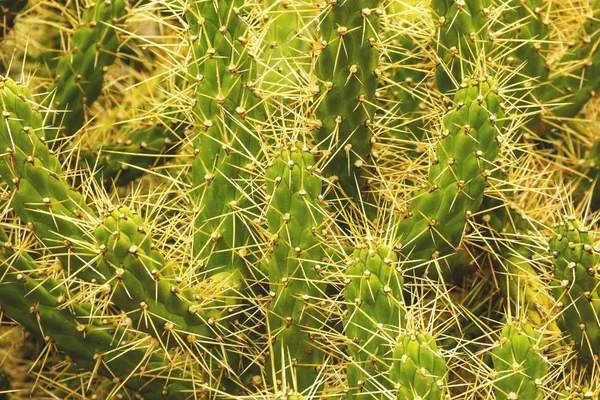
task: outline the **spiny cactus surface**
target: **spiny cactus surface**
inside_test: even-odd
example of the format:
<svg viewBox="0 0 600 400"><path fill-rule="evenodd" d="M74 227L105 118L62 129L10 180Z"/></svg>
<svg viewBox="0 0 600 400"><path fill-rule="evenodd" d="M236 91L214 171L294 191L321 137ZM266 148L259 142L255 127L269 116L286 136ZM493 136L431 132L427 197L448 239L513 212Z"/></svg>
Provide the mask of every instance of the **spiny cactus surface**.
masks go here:
<svg viewBox="0 0 600 400"><path fill-rule="evenodd" d="M0 387L10 399L42 396L69 399L465 399L594 399L600 390L598 161L598 19L600 4L597 0L431 0L172 0L138 1L39 0L0 2L0 324L25 330L37 346L19 360L29 369L28 389L16 381Z"/></svg>

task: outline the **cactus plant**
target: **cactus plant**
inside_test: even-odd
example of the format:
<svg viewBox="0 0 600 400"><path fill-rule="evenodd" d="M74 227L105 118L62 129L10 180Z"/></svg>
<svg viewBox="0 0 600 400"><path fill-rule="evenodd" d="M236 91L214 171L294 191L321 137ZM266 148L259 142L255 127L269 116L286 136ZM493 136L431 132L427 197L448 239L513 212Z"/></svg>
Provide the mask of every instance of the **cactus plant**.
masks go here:
<svg viewBox="0 0 600 400"><path fill-rule="evenodd" d="M598 1L419 0L157 0L152 2L31 0L21 16L26 2L0 3L3 39L0 92L0 311L42 342L42 353L33 357L35 385L51 396L69 398L226 399L295 399L588 398L598 393L598 254L596 80ZM49 9L66 11L61 23L55 17L27 32ZM54 42L34 47L41 54L31 54L26 40ZM572 22L572 33L559 31Z"/></svg>

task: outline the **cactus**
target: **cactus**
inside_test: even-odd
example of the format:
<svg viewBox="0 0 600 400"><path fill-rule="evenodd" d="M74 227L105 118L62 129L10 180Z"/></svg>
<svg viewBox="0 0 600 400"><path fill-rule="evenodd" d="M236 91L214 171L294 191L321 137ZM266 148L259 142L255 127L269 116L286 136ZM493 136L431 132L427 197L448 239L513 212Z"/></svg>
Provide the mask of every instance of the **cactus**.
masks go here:
<svg viewBox="0 0 600 400"><path fill-rule="evenodd" d="M34 391L65 398L228 399L354 399L592 398L599 392L597 300L597 127L596 78L598 1L378 0L242 0L72 1L32 2L2 42L2 62L18 80L0 77L0 311L43 343L31 361ZM22 2L2 8L3 35ZM52 61L52 53L30 49L70 49ZM149 90L124 90L160 81Z"/></svg>
<svg viewBox="0 0 600 400"><path fill-rule="evenodd" d="M539 335L526 323L510 323L502 330L498 344L492 351L494 367L494 391L497 399L518 399L522 398L533 399L543 399L544 395L540 387L543 383L543 379L546 375L548 367L543 357L543 343Z"/></svg>
<svg viewBox="0 0 600 400"><path fill-rule="evenodd" d="M388 361L391 357L393 349L390 343L404 322L403 275L399 270L396 256L390 247L382 244L366 245L354 251L347 263L344 295L347 305L347 316L344 322L349 356L348 375L348 399L360 394L374 396L393 387L384 374L389 368Z"/></svg>
<svg viewBox="0 0 600 400"><path fill-rule="evenodd" d="M431 6L436 16L439 29L437 36L437 42L433 44L436 48L437 66L435 76L437 88L444 94L458 87L462 82L463 72L473 70L487 38L487 28L489 20L491 1L465 0L452 1L442 0L433 0Z"/></svg>
<svg viewBox="0 0 600 400"><path fill-rule="evenodd" d="M600 351L600 325L597 320L600 313L597 300L600 296L597 268L600 264L600 249L593 247L593 235L585 230L580 223L572 218L568 218L557 225L550 243L554 266L555 282L552 289L555 297L560 303L562 309L561 316L562 327L568 334L574 346L578 351L579 358L590 366L597 362Z"/></svg>
<svg viewBox="0 0 600 400"><path fill-rule="evenodd" d="M183 398L178 394L185 385L178 382L177 375L169 374L169 367L164 364L159 356L151 351L119 344L113 340L113 334L102 324L90 315L92 307L88 304L73 304L72 310L62 307L69 297L69 293L56 280L46 278L41 286L37 281L37 267L32 259L12 242L4 231L0 229L0 238L2 245L0 273L3 277L3 289L0 294L0 306L3 311L33 332L41 334L45 340L50 341L61 351L65 352L79 367L98 371L106 377L115 377L123 381L128 388L134 391L138 391L149 399L176 398ZM120 340L135 341L135 337L117 326L108 326ZM131 375L139 365L144 365L151 371L155 369L156 376L139 377ZM115 359L109 355L117 350L123 352L127 357ZM173 380L168 382L171 375Z"/></svg>
<svg viewBox="0 0 600 400"><path fill-rule="evenodd" d="M418 398L443 399L447 390L445 381L446 369L446 363L444 359L438 352L434 338L430 335L417 332L408 332L398 338L398 345L394 351L394 361L390 377L395 384L397 399L413 399Z"/></svg>
<svg viewBox="0 0 600 400"><path fill-rule="evenodd" d="M557 104L552 109L552 116L563 118L570 118L576 115L588 101L595 95L600 84L599 78L600 52L598 48L598 33L600 14L600 1L594 0L591 4L591 14L584 16L586 22L578 33L573 45L569 48L550 78L552 90L543 91L542 99L543 103Z"/></svg>
<svg viewBox="0 0 600 400"><path fill-rule="evenodd" d="M325 254L320 247L319 236L323 221L323 211L320 207L321 188L322 184L320 178L314 174L314 158L305 146L292 144L289 148L280 148L280 153L266 173L268 207L266 211L266 217L272 242L272 255L266 260L272 297L270 306L268 324L271 337L273 359L268 361L276 373L284 365L288 383L296 379L297 388L302 391L314 384L322 367L323 353L319 345L315 343L317 334L323 330L325 321L318 304L325 291L325 286L320 280L320 268ZM288 369L295 373L290 375Z"/></svg>
<svg viewBox="0 0 600 400"><path fill-rule="evenodd" d="M124 0L101 0L85 7L81 17L81 25L76 30L72 38L73 44L69 51L61 57L56 70L52 108L57 111L51 114L53 125L60 129L54 130L47 130L47 140L52 140L58 137L60 132L66 135L72 135L84 125L85 119L85 110L97 99L101 92L104 70L112 64L115 58L119 43L115 26L125 15L126 4Z"/></svg>
<svg viewBox="0 0 600 400"><path fill-rule="evenodd" d="M342 190L351 198L357 199L357 193L364 186L365 180L363 167L368 161L373 136L372 127L377 79L381 72L376 68L379 55L377 48L379 23L380 1L376 0L330 2L323 11L323 17L320 23L321 39L315 67L320 89L315 114L317 121L317 128L314 134L318 148L327 149L323 154L325 161L323 174L328 177L334 176L339 179Z"/></svg>
<svg viewBox="0 0 600 400"><path fill-rule="evenodd" d="M461 240L466 220L479 209L482 202L486 178L490 175L489 168L494 161L499 151L498 143L502 141L502 128L504 124L504 112L501 106L501 99L493 80L487 77L483 77L462 83L454 98L454 108L443 118L442 139L437 146L435 159L429 173L429 187L418 194L411 203L407 217L398 224L396 236L403 255L411 260L408 264L418 272L428 271L428 262L455 251ZM431 269L432 274L438 272Z"/></svg>

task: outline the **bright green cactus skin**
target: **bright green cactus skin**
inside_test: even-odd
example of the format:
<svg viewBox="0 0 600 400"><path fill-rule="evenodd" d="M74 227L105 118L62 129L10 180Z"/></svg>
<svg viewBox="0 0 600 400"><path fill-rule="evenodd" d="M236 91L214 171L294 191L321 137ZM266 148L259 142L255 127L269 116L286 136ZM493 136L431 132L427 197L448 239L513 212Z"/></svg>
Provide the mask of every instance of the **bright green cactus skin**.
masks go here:
<svg viewBox="0 0 600 400"><path fill-rule="evenodd" d="M367 247L355 250L347 264L347 268L345 273L347 285L344 291L344 295L347 306L347 316L344 321L348 350L350 358L347 368L349 390L346 398L353 400L356 396L378 398L382 391L393 391L393 386L385 375L390 367L388 362L393 351L392 343L404 321L403 280L402 274L398 269L398 263L395 253L387 245L380 245L374 248Z"/></svg>
<svg viewBox="0 0 600 400"><path fill-rule="evenodd" d="M522 399L529 399L536 400L545 398L543 391L539 387L548 371L548 364L542 354L543 341L539 334L528 324L509 324L503 328L499 342L492 352L494 368L497 374L494 380L494 391L497 399L501 400Z"/></svg>
<svg viewBox="0 0 600 400"><path fill-rule="evenodd" d="M401 400L426 399L439 400L444 398L446 391L446 385L445 378L447 373L445 358L439 354L434 338L430 335L417 332L409 332L411 333L399 336L397 346L394 351L392 368L390 378L396 386L396 399Z"/></svg>
<svg viewBox="0 0 600 400"><path fill-rule="evenodd" d="M56 71L55 95L53 99L52 109L58 112L52 113L52 123L59 130L48 130L46 139L50 140L59 137L59 131L69 136L77 132L83 125L85 121L85 109L93 103L101 93L104 70L114 62L119 44L116 30L113 26L119 23L126 14L126 2L122 0L100 0L85 8L81 16L82 25L78 27L72 38L73 44L71 50L60 59Z"/></svg>
<svg viewBox="0 0 600 400"><path fill-rule="evenodd" d="M489 78L471 80L462 84L454 98L452 110L443 117L442 136L436 147L436 158L429 172L429 188L416 195L409 207L409 214L399 223L396 236L403 255L410 259L419 273L424 270L423 264L437 257L453 253L461 240L466 221L470 214L478 210L482 202L486 179L499 151L498 143L504 123L504 114L501 104L501 100L494 82Z"/></svg>
<svg viewBox="0 0 600 400"><path fill-rule="evenodd" d="M326 48L321 49L316 62L315 71L320 84L319 102L315 112L316 118L320 121L315 136L318 148L327 149L325 165L323 172L325 177L337 176L344 192L351 198L357 198L359 191L365 184L363 164L366 164L371 149L372 123L377 85L377 78L380 73L377 69L379 53L374 45L377 41L379 25L379 19L376 10L382 1L376 0L330 1L319 25Z"/></svg>
<svg viewBox="0 0 600 400"><path fill-rule="evenodd" d="M566 54L561 60L556 71L552 71L550 85L553 90L545 90L541 100L545 103L562 103L552 110L552 114L557 117L567 118L574 117L591 98L597 94L600 87L600 0L593 0L592 5L592 15L588 16L586 22L579 33L572 48L568 49Z"/></svg>
<svg viewBox="0 0 600 400"><path fill-rule="evenodd" d="M401 117L393 121L389 128L392 135L397 138L403 138L409 140L422 140L424 121L421 108L422 99L416 85L424 85L426 63L419 53L415 51L416 43L408 34L397 38L397 48L388 53L392 66L390 73L391 86L388 90L392 92L392 100L398 102L392 110ZM392 31L389 35L396 37Z"/></svg>
<svg viewBox="0 0 600 400"><path fill-rule="evenodd" d="M0 84L0 103L5 123L0 125L0 141L4 149L11 148L10 153L5 154L0 161L0 172L2 178L12 191L11 205L24 223L29 224L37 237L45 246L53 251L65 266L85 280L89 281L99 276L85 268L85 264L93 257L93 250L88 244L90 237L86 236L84 227L93 217L93 213L80 193L71 189L62 177L62 171L58 160L51 152L45 142L41 114L32 110L31 99L28 90L10 80L3 80ZM79 257L70 257L72 253L77 253Z"/></svg>
<svg viewBox="0 0 600 400"><path fill-rule="evenodd" d="M431 5L434 13L437 17L438 28L435 46L438 57L435 78L438 89L441 93L445 94L457 88L462 82L462 77L476 69L475 64L484 44L487 40L488 30L484 28L489 22L489 16L491 4L491 0L432 0Z"/></svg>
<svg viewBox="0 0 600 400"><path fill-rule="evenodd" d="M125 340L136 340L135 336L112 325L106 326L97 319L90 318L91 305L87 304L73 304L68 308L61 306L69 296L64 287L56 281L47 277L40 283L36 264L27 253L17 252L4 230L0 230L0 239L2 246L0 252L0 274L3 278L0 293L0 306L3 312L30 330L52 340L60 352L65 352L79 367L91 370L98 368L99 373L109 378L115 377L124 380L127 388L138 392L148 399L185 399L184 390L190 390L188 383L180 380L179 372L173 370L165 363L159 354L147 353L145 349L120 347L119 342L115 337ZM140 376L135 371L143 364L157 376ZM110 355L116 351L126 351L127 356L114 358Z"/></svg>
<svg viewBox="0 0 600 400"><path fill-rule="evenodd" d="M192 61L188 67L190 83L196 94L196 105L193 112L197 124L201 127L193 143L196 154L192 167L192 181L194 189L190 196L198 211L195 222L194 253L209 274L223 271L240 272L244 277L247 269L245 258L249 235L242 211L244 202L244 179L249 177L249 173L260 149L257 141L243 121L260 92L249 83L253 66L243 39L247 31L246 23L242 19L244 0L228 1L214 1L192 2L187 13L192 43Z"/></svg>
<svg viewBox="0 0 600 400"><path fill-rule="evenodd" d="M278 0L268 0L263 12L263 19L267 19L267 26L264 30L264 48L260 58L257 75L258 81L262 91L267 95L283 95L293 93L301 84L293 72L303 63L307 61L309 47L306 40L300 40L303 36L302 29L302 18L306 11L306 7L302 1Z"/></svg>
<svg viewBox="0 0 600 400"><path fill-rule="evenodd" d="M560 325L574 343L574 348L578 351L579 359L590 365L598 362L597 358L600 354L600 325L599 321L600 311L600 248L593 248L594 240L594 234L581 229L581 225L577 220L568 219L563 222L559 223L550 242L550 249L552 253L555 270L554 272L556 281L553 285L553 292L557 301L562 303L564 307L561 316Z"/></svg>
<svg viewBox="0 0 600 400"><path fill-rule="evenodd" d="M323 353L319 345L314 343L324 328L323 311L318 309L318 303L325 293L325 286L319 273L320 263L324 257L319 234L323 219L323 211L320 206L322 180L313 172L314 158L307 148L300 145L281 149L281 156L277 157L266 173L268 201L269 205L266 214L273 245L272 254L267 260L270 289L274 295L271 300L269 314L269 328L270 336L274 337L273 360L268 360L278 372L285 365L287 382L292 382L292 376L296 377L298 390L303 391L315 384L319 368L323 361ZM290 375L292 369L295 373Z"/></svg>
<svg viewBox="0 0 600 400"><path fill-rule="evenodd" d="M5 35L14 25L15 19L19 13L23 8L27 6L29 0L0 0L0 40L2 40Z"/></svg>
<svg viewBox="0 0 600 400"><path fill-rule="evenodd" d="M502 22L503 26L498 26L498 30L507 30L506 26L513 28L508 32L493 40L506 47L506 51L502 52L503 59L501 63L508 65L514 69L515 75L505 84L512 87L517 84L522 85L511 95L517 98L522 98L531 105L536 105L540 98L547 89L545 85L549 74L547 59L550 41L548 37L549 31L548 27L549 23L548 14L552 6L547 0L529 0L525 1L513 0L504 5L508 8L503 14Z"/></svg>

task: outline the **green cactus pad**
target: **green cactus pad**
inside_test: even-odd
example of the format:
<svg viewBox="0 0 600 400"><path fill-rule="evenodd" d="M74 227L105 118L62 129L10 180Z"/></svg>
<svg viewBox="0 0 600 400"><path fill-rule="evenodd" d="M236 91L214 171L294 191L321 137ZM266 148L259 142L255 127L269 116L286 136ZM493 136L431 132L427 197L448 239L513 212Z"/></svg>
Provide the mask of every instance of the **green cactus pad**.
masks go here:
<svg viewBox="0 0 600 400"><path fill-rule="evenodd" d="M90 271L85 266L93 257L94 250L88 244L90 237L86 230L93 222L94 214L85 202L83 196L71 188L62 176L62 171L58 159L46 144L40 113L33 111L30 95L26 87L16 84L11 80L5 79L0 82L0 106L4 123L0 125L0 145L6 149L11 149L0 158L0 172L4 181L12 191L11 205L22 220L45 246L55 252L62 263L78 273L84 279L90 281L108 271ZM76 253L78 257L71 257Z"/></svg>
<svg viewBox="0 0 600 400"><path fill-rule="evenodd" d="M321 208L319 198L321 194L321 180L314 172L314 159L308 148L300 145L293 145L289 148L280 148L280 154L266 172L268 204L266 215L272 240L272 252L266 261L272 296L269 313L269 335L273 344L273 360L269 360L269 364L275 365L276 376L281 376L281 365L286 365L287 382L292 382L292 377L296 377L298 390L302 392L315 384L324 356L320 346L314 342L324 329L325 321L318 304L324 294L326 285L321 280L319 269L324 257L319 236L324 212Z"/></svg>
<svg viewBox="0 0 600 400"><path fill-rule="evenodd" d="M560 324L561 328L569 335L579 356L580 360L591 365L597 364L600 353L600 325L599 321L600 311L600 248L594 246L594 234L582 228L582 225L574 219L568 218L556 226L550 245L554 267L555 281L553 285L553 293L562 310Z"/></svg>
<svg viewBox="0 0 600 400"><path fill-rule="evenodd" d="M552 115L563 118L573 118L589 100L597 94L600 87L600 0L592 0L591 5L591 12L574 41L550 76L550 90L545 90L541 100L545 103L557 104L552 109Z"/></svg>
<svg viewBox="0 0 600 400"><path fill-rule="evenodd" d="M204 266L208 274L224 271L239 272L245 277L248 268L245 258L249 252L246 247L250 238L243 212L247 202L245 190L250 173L254 169L260 148L258 142L245 121L260 92L252 85L253 62L246 49L248 28L244 19L244 0L221 0L190 3L187 14L192 52L187 71L191 86L195 91L194 119L199 128L193 142L195 157L192 167L193 191L189 194L197 211L195 222L194 255Z"/></svg>
<svg viewBox="0 0 600 400"><path fill-rule="evenodd" d="M91 318L92 305L83 303L76 303L67 308L63 306L69 295L62 284L48 277L39 282L38 268L34 261L11 241L4 230L0 229L0 295L0 307L7 315L33 332L44 336L45 340L51 340L60 351L68 355L78 367L96 371L107 378L121 380L127 389L137 391L147 399L186 399L185 391L191 390L191 381L182 380L181 372L164 363L161 356L150 349L138 348L120 344L121 341L134 343L143 337L124 330L117 324L104 325L99 319ZM153 371L151 375L137 372L143 363L149 371ZM122 352L126 357L113 357L114 352Z"/></svg>
<svg viewBox="0 0 600 400"><path fill-rule="evenodd" d="M491 9L491 0L432 0L431 6L437 18L438 31L436 36L437 40L434 44L438 63L435 74L436 86L441 93L445 94L457 88L462 82L462 77L467 73L474 71L479 57L483 52L484 45L488 40L488 33L487 26Z"/></svg>
<svg viewBox="0 0 600 400"><path fill-rule="evenodd" d="M55 91L51 108L56 111L52 113L52 125L58 129L48 130L46 139L51 140L59 137L59 131L69 136L74 134L84 125L86 107L90 106L97 99L101 92L105 69L114 63L119 44L115 25L121 22L126 13L126 0L99 0L83 8L83 12L81 16L81 24L76 30L72 38L72 46L67 54L61 57L56 70L56 81L53 87Z"/></svg>
<svg viewBox="0 0 600 400"><path fill-rule="evenodd" d="M411 203L404 219L397 226L397 246L407 261L406 267L414 269L417 274L426 271L435 275L433 268L427 268L430 261L455 252L462 238L467 218L478 210L482 203L486 180L494 166L495 160L499 152L499 145L502 141L502 131L505 116L495 82L488 77L464 82L456 93L451 109L443 118L441 138L436 147L436 156L429 172L429 187L417 194Z"/></svg>
<svg viewBox="0 0 600 400"><path fill-rule="evenodd" d="M346 398L351 399L358 395L367 396L376 396L383 391L393 391L393 385L385 375L390 368L389 361L394 350L392 344L404 322L403 277L395 254L389 246L381 245L371 248L367 246L355 250L348 262L345 273L347 286L344 291L344 296L347 306L347 315L344 322L349 358L347 369L349 391Z"/></svg>
<svg viewBox="0 0 600 400"><path fill-rule="evenodd" d="M316 96L317 102L315 116L319 122L315 135L318 149L323 150L324 162L323 175L328 178L334 176L339 178L342 190L351 198L358 198L359 192L366 182L363 167L368 161L368 157L371 150L372 128L377 80L381 72L377 68L379 53L376 46L378 40L380 0L354 0L346 1L328 2L319 25L321 32L321 49L316 62L315 72L319 81L320 93Z"/></svg>
<svg viewBox="0 0 600 400"><path fill-rule="evenodd" d="M444 357L439 354L434 338L430 335L417 332L409 332L398 337L398 343L394 351L392 368L390 378L395 385L396 397L399 400L425 399L436 400L444 399L447 391L446 374L446 363Z"/></svg>
<svg viewBox="0 0 600 400"><path fill-rule="evenodd" d="M494 381L494 391L497 399L504 400L528 399L535 400L546 398L541 388L544 378L548 371L548 363L543 354L543 340L539 334L533 330L528 323L512 323L504 327L499 341L492 351L494 369L491 374Z"/></svg>

